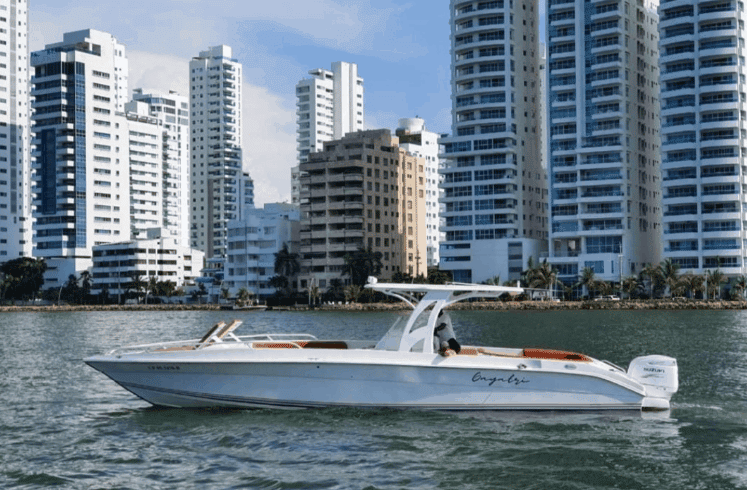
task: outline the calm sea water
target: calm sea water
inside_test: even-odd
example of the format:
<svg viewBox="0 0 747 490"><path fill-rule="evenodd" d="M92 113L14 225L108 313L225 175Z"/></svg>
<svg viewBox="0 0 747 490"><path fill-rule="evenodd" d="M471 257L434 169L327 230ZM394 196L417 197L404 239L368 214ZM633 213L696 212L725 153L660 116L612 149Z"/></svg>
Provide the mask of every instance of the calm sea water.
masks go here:
<svg viewBox="0 0 747 490"><path fill-rule="evenodd" d="M532 346L575 350L625 366L634 356L655 353L677 357L680 368L680 390L673 400L673 411L662 415L559 413L520 413L462 414L358 410L256 411L154 409L82 363L82 358L125 344L199 337L213 322L233 316L224 312L48 313L0 314L0 488L153 488L382 489L386 488L533 489L747 489L747 312L456 312L452 315L461 342L515 347ZM262 312L235 315L245 321L244 333L269 331L310 332L321 338L379 338L397 315L393 313Z"/></svg>

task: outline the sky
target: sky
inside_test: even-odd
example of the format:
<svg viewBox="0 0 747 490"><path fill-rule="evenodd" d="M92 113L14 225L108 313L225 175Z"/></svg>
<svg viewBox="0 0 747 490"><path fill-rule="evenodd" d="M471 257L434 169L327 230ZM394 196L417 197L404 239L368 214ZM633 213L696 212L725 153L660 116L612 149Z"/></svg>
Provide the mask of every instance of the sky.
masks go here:
<svg viewBox="0 0 747 490"><path fill-rule="evenodd" d="M449 49L449 0L222 0L218 2L189 0L30 0L30 49L34 51L61 40L63 33L91 28L109 32L125 45L129 62L129 89L172 90L188 95L188 64L190 59L211 46L225 44L233 47L233 57L243 64L243 124L244 166L250 173L255 183L255 204L290 201L290 170L296 163L295 84L315 68L330 68L333 61L357 62L359 76L364 77L366 129L397 128L399 118L418 116L425 119L427 128L438 133L450 133L451 119Z"/></svg>

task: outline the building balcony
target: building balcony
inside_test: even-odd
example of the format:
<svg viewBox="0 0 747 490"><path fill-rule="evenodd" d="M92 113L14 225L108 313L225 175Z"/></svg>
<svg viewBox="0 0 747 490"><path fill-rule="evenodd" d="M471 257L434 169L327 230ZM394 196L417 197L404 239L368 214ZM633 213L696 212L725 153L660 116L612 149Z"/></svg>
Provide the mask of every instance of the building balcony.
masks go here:
<svg viewBox="0 0 747 490"><path fill-rule="evenodd" d="M734 19L739 15L736 11L731 8L722 10L716 10L700 7L698 15L698 23L702 25L704 22L713 21Z"/></svg>
<svg viewBox="0 0 747 490"><path fill-rule="evenodd" d="M664 29L671 28L680 24L684 25L688 24L691 25L695 23L695 18L693 13L689 13L688 15L684 15L675 17L667 17L666 13L662 15L663 21L661 18L659 21L659 26L660 32L665 33ZM666 12L671 12L675 9L668 8Z"/></svg>
<svg viewBox="0 0 747 490"><path fill-rule="evenodd" d="M719 66L713 66L703 67L701 61L701 66L698 72L700 76L718 74L716 75L725 74L735 74L735 76L740 72L740 68L738 65L734 64Z"/></svg>
<svg viewBox="0 0 747 490"><path fill-rule="evenodd" d="M700 42L708 42L709 40L718 39L720 38L737 36L737 31L736 27L732 28L721 29L711 30L705 30L702 28L699 29L698 35Z"/></svg>

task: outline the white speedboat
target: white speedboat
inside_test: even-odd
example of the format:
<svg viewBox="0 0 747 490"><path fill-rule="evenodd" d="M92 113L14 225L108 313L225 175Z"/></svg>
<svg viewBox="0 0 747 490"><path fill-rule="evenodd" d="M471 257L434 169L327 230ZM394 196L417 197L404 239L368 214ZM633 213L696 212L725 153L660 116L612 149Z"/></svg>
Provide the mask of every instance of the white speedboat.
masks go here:
<svg viewBox="0 0 747 490"><path fill-rule="evenodd" d="M371 283L368 287L405 301L414 309L408 317L400 317L380 341L320 340L310 334L269 334L238 336L234 332L240 321L216 325L201 339L126 347L86 359L87 363L142 399L159 406L182 407L308 408L317 407L360 407L444 410L548 410L669 409L671 396L679 389L676 359L657 355L638 357L631 362L627 371L611 363L573 352L532 348L507 348L463 346L458 354L451 350L435 351L433 339L440 311L453 303L473 298L494 298L504 294L519 294L523 289L471 284L430 285Z"/></svg>

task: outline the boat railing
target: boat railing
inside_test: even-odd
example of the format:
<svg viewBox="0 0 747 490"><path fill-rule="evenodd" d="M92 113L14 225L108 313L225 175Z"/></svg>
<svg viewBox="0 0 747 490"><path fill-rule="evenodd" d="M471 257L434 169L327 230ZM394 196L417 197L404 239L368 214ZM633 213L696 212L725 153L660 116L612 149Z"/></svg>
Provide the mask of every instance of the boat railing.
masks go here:
<svg viewBox="0 0 747 490"><path fill-rule="evenodd" d="M243 342L262 341L276 341L283 340L281 341L296 340L318 340L316 336L304 333L272 333L270 334L258 334L237 336L238 339Z"/></svg>
<svg viewBox="0 0 747 490"><path fill-rule="evenodd" d="M108 351L107 355L118 355L131 354L160 351L168 351L191 350L204 344L211 344L215 342L211 341L201 344L201 339L192 339L188 340L183 340L125 346ZM310 334L300 333L272 333L268 334L259 334L236 336L231 335L226 338L215 343L231 343L236 342L248 344L257 341L280 341L301 340L318 340L316 336Z"/></svg>
<svg viewBox="0 0 747 490"><path fill-rule="evenodd" d="M107 355L116 355L131 354L163 350L173 350L179 347L195 346L199 344L201 339L192 339L190 340L183 340L144 344L126 346L114 349L108 352Z"/></svg>

